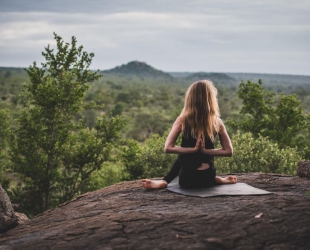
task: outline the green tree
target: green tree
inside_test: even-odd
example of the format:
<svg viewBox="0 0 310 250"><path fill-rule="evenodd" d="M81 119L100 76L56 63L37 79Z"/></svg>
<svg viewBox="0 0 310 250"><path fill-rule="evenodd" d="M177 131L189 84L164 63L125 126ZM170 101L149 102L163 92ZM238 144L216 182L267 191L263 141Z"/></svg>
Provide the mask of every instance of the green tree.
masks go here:
<svg viewBox="0 0 310 250"><path fill-rule="evenodd" d="M85 190L89 189L85 185L90 182L90 177L94 171L99 171L105 163L111 160L112 151L115 146L118 146L119 133L125 125L124 118L118 116L110 118L103 116L102 118L98 118L94 129L84 128L70 134L70 138L63 146L63 151L60 157L61 162L64 167L59 169L59 175L56 184L54 188L56 192L56 198L61 202L72 199L75 195L80 193L81 190Z"/></svg>
<svg viewBox="0 0 310 250"><path fill-rule="evenodd" d="M307 146L304 144L305 140L301 138L301 133L308 132L306 131L307 125L306 121L308 116L303 115L303 111L301 101L296 98L298 97L294 94L291 95L279 95L278 103L274 111L277 117L274 122L273 134L269 136L277 142L278 142L281 147L290 146L302 146L300 147Z"/></svg>
<svg viewBox="0 0 310 250"><path fill-rule="evenodd" d="M111 114L112 116L121 115L124 109L124 107L123 103L119 102L117 103L116 103L115 107L112 109Z"/></svg>
<svg viewBox="0 0 310 250"><path fill-rule="evenodd" d="M251 132L257 139L260 135L266 137L278 144L280 148L291 147L297 146L307 154L307 138L309 138L309 133L307 121L310 117L303 114L303 110L300 102L295 94L289 95L277 95L274 93L263 88L261 81L259 79L258 83L250 82L239 84L238 96L242 101L243 105L240 112L242 119L236 121L228 120L227 125L245 132Z"/></svg>
<svg viewBox="0 0 310 250"><path fill-rule="evenodd" d="M42 54L46 60L39 68L35 62L26 70L31 82L24 85L22 92L25 99L25 106L18 120L19 126L14 133L11 146L11 157L13 170L22 175L25 186L18 190L23 193L21 204L28 213L37 214L79 194L83 185L94 171L102 167L103 162L108 161L113 146L118 144L119 132L125 125L125 118L115 117L109 119L104 116L96 121L94 129L89 129L81 122L75 122L74 118L77 113L89 108L94 108L94 105L84 103L85 94L89 87L87 83L99 79L98 71L94 72L89 69L94 54L85 52L82 46L77 47L76 37L72 37L71 44L65 43L61 37L54 33L57 46L56 52L48 46Z"/></svg>
<svg viewBox="0 0 310 250"><path fill-rule="evenodd" d="M274 93L270 92L262 87L262 82L255 83L250 81L246 83L243 82L239 85L238 96L242 101L243 105L240 113L242 116L242 120L236 124L233 124L242 130L252 132L256 137L260 134L264 136L268 136L271 128L273 127L272 123L274 119L274 114L272 106L274 103ZM231 124L231 121L227 123Z"/></svg>

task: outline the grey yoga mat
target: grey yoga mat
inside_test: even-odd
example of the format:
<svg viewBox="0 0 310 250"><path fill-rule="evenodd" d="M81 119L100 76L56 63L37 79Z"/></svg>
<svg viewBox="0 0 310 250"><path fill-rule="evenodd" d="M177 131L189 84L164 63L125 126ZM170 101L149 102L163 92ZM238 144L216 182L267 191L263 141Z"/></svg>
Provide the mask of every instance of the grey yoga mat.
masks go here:
<svg viewBox="0 0 310 250"><path fill-rule="evenodd" d="M246 195L263 195L270 194L272 193L261 189L260 189L253 187L245 183L241 183L222 185L217 185L212 187L197 189L185 189L180 187L178 183L178 178L176 178L168 185L167 189L173 192L181 194L188 196L211 197L212 196L225 196Z"/></svg>

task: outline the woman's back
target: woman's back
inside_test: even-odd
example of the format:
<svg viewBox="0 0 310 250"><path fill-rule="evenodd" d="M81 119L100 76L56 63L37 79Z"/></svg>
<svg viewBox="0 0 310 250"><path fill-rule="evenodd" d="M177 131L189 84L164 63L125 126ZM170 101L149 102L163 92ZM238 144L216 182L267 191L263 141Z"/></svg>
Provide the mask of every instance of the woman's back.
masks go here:
<svg viewBox="0 0 310 250"><path fill-rule="evenodd" d="M196 151L198 152L188 154L184 154L180 155L180 158L182 163L182 167L188 169L195 170L200 167L203 163L207 163L211 166L215 165L214 164L214 156L204 154L199 151ZM183 134L182 138L181 147L192 148L196 146L197 140L191 136L184 136ZM208 149L214 149L214 144L211 139L207 136L205 138L205 148Z"/></svg>

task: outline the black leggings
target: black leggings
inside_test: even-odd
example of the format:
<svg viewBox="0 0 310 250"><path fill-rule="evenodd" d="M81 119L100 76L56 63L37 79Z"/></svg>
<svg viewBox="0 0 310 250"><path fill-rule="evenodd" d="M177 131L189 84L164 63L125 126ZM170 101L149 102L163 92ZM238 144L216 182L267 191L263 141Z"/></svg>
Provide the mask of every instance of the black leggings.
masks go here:
<svg viewBox="0 0 310 250"><path fill-rule="evenodd" d="M168 183L169 183L178 176L181 169L181 164L182 166L180 156L180 154L174 163L170 171L169 172L163 179L164 180Z"/></svg>
<svg viewBox="0 0 310 250"><path fill-rule="evenodd" d="M202 170L189 170L185 167L182 167L180 172L179 175L179 184L181 188L203 188L213 186L216 184L215 180L216 174L216 170L214 166L210 166L208 169Z"/></svg>
<svg viewBox="0 0 310 250"><path fill-rule="evenodd" d="M184 166L182 169L182 163L180 157L181 156L178 156L171 169L167 175L162 179L169 183L175 178L179 175L179 185L184 188L200 188L212 186L216 184L215 180L216 174L216 170L213 164L207 169L205 170L187 170Z"/></svg>

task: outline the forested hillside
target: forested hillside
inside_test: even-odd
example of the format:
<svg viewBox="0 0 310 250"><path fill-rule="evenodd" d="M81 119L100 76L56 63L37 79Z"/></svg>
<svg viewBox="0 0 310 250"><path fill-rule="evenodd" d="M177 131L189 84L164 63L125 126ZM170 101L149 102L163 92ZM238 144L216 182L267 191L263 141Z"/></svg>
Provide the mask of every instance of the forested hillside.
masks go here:
<svg viewBox="0 0 310 250"><path fill-rule="evenodd" d="M18 203L21 211L31 216L84 192L94 190L124 180L163 176L168 171L176 156L163 154L163 145L169 129L182 110L185 92L191 83L200 79L211 79L217 88L222 118L226 124L233 143L235 154L232 158L216 159L219 173L258 171L293 174L298 161L310 156L309 144L310 134L309 119L310 95L310 76L201 72L163 72L143 62L133 61L109 70L93 71L86 69L68 69L61 74L57 71L66 64L47 64L42 69L34 65L27 69L0 67L0 119L1 157L0 178L4 187L14 203ZM37 181L35 175L40 174L39 159L45 151L46 155L41 160L50 164L49 185L45 187L42 183L45 177ZM31 196L35 200L29 200L31 191L42 188L42 198ZM32 207L41 198L41 207ZM92 54L87 62L90 66ZM66 59L66 53L60 54ZM60 46L59 50L65 49ZM66 104L68 109L64 110Z"/></svg>
<svg viewBox="0 0 310 250"><path fill-rule="evenodd" d="M85 100L88 102L94 101L99 104L103 104L103 110L97 111L93 111L83 114L85 121L89 126L93 126L96 115L102 112L114 115L126 114L132 117L128 129L126 133L126 137L144 141L148 136L148 134L157 133L162 135L165 130L177 116L182 108L184 96L187 88L191 83L200 79L211 79L219 91L219 100L221 111L221 115L224 120L231 116L237 115L241 108L241 101L237 96L238 85L243 81L245 82L249 80L255 82L261 79L265 88L273 91L276 93L289 94L296 93L301 101L305 112L308 112L308 107L310 107L310 76L277 75L263 74L235 73L217 73L199 72L193 73L185 72L169 73L158 70L143 62L134 61L108 70L99 71L103 77L89 84L91 87L86 94ZM15 117L18 113L22 104L22 96L19 95L22 84L29 81L25 69L19 68L10 68L0 67L0 96L1 100L0 105L0 109L9 108ZM81 117L82 113L76 117Z"/></svg>

